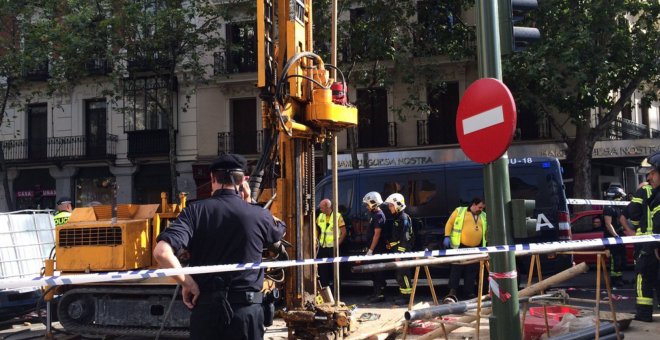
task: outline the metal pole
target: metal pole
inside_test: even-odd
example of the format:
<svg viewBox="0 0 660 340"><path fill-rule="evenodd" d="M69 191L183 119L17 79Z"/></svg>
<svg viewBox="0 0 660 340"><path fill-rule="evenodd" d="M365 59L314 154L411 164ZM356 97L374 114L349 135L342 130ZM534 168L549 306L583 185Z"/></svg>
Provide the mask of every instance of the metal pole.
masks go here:
<svg viewBox="0 0 660 340"><path fill-rule="evenodd" d="M511 222L510 203L511 199L508 170L508 156L506 153L499 159L484 166L485 199L488 209L488 215L489 239L490 245L505 245L513 243L510 230ZM477 23L478 59L479 77L484 78L493 78L502 79L499 33L498 6L508 6L508 0L491 1L485 0L478 0L477 7ZM517 340L522 338L519 313L517 276L511 274L510 277L495 279L499 286L500 292L508 292L511 296L505 302L495 296L493 300L493 314L489 317L490 339L510 339ZM514 252L490 254L491 273L501 274L514 273L516 269Z"/></svg>
<svg viewBox="0 0 660 340"><path fill-rule="evenodd" d="M332 0L331 21L332 19L331 28L331 63L333 66L337 66L337 30L338 0ZM331 68L331 77L336 81L336 70Z"/></svg>
<svg viewBox="0 0 660 340"><path fill-rule="evenodd" d="M333 220L333 234L334 238L333 253L334 258L339 257L339 239L338 216L339 213L338 208L338 174L337 151L338 150L337 143L337 136L333 134L332 139L332 204L333 214L332 212ZM338 262L333 262L333 274L335 306L339 306L340 297L339 264Z"/></svg>

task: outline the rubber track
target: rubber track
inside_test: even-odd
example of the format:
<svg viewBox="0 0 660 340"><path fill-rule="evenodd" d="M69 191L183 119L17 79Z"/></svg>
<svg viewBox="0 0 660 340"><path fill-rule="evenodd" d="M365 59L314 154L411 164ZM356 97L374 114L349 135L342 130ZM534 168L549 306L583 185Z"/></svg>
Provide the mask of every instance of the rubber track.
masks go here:
<svg viewBox="0 0 660 340"><path fill-rule="evenodd" d="M66 291L59 303L58 309L58 316L59 320L66 332L86 337L95 338L103 337L108 335L121 336L139 336L155 338L158 332L159 328L153 327L135 327L113 326L105 326L90 324L81 324L76 320L69 317L67 313L60 313L59 311L66 311L67 304L76 300L67 301L77 295L86 295L93 296L99 294L140 295L166 295L171 297L174 291L174 285L170 288L154 287L150 288L132 287L114 287L100 286L92 288L76 288ZM159 335L163 337L180 338L189 338L189 333L188 329L176 328L164 328Z"/></svg>

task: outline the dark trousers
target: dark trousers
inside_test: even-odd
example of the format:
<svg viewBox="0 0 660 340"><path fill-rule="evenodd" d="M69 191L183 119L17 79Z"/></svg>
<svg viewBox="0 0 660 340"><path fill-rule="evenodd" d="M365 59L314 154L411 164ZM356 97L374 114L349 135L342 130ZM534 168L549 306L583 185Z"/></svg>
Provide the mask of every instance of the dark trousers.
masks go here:
<svg viewBox="0 0 660 340"><path fill-rule="evenodd" d="M324 287L332 285L333 281L333 263L327 264L318 264L318 273L321 284ZM334 247L323 248L325 247L320 247L318 251L317 258L327 258L334 257Z"/></svg>
<svg viewBox="0 0 660 340"><path fill-rule="evenodd" d="M410 295L412 292L412 283L411 268L399 268L395 270L396 274L396 279L399 286L399 290L400 294L405 295ZM402 253L394 248L390 251L393 253Z"/></svg>
<svg viewBox="0 0 660 340"><path fill-rule="evenodd" d="M265 331L264 326L264 314L262 304L232 304L233 314L233 318L228 326L223 326L222 313L219 313L217 304L213 303L212 299L202 299L200 298L192 311L190 318L190 339L201 340L213 339L244 340L250 340L263 339Z"/></svg>
<svg viewBox="0 0 660 340"><path fill-rule="evenodd" d="M614 279L621 279L623 274L623 269L625 265L626 259L626 250L624 244L617 244L615 245L611 245L607 247L610 252L610 276Z"/></svg>
<svg viewBox="0 0 660 340"><path fill-rule="evenodd" d="M640 317L650 319L652 318L654 293L658 272L658 261L654 253L655 244L645 244L639 246L636 258L635 268L636 272L636 290L637 294L636 303L637 315Z"/></svg>
<svg viewBox="0 0 660 340"><path fill-rule="evenodd" d="M479 263L475 263L471 264L462 265L452 264L450 270L449 284L449 288L454 290L458 292L461 276L464 281L464 294L469 295L476 294L476 285L477 275L479 271Z"/></svg>

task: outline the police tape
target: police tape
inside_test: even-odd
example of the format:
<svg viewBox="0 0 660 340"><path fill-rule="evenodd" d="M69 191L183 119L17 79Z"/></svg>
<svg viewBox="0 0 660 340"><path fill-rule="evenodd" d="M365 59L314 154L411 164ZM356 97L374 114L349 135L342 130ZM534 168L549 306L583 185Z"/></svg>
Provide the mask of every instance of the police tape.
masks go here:
<svg viewBox="0 0 660 340"><path fill-rule="evenodd" d="M626 206L631 202L627 201L618 201L606 200L584 199L568 198L567 200L567 204L572 205L596 205L609 206L613 205L622 206Z"/></svg>
<svg viewBox="0 0 660 340"><path fill-rule="evenodd" d="M202 274L273 268L282 268L331 263L360 262L383 260L403 259L484 253L496 253L512 251L541 252L589 249L610 245L652 242L660 242L660 234L629 236L625 237L538 243L452 249L369 255L345 256L330 258L311 259L218 265L162 269L153 269L58 276L0 279L0 289L10 289L30 287L50 286L90 283L157 278L179 275Z"/></svg>

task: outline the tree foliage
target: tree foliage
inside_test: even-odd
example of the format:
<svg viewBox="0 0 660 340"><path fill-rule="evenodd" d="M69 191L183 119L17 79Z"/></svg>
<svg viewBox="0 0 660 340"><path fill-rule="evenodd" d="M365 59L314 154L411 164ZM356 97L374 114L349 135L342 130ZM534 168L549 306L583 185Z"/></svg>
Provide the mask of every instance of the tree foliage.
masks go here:
<svg viewBox="0 0 660 340"><path fill-rule="evenodd" d="M84 79L95 81L109 100L130 104L130 98L124 98L126 82L135 77L155 76L164 79L168 83L166 95L150 98L151 103L167 120L170 139L170 165L172 197L177 197L176 168L176 99L179 89L194 91L196 85L208 80L213 61L209 55L223 46L222 23L246 7L243 1L231 0L220 6L204 0L142 0L134 1L112 0L50 0L28 1L0 1L0 12L3 17L0 38L0 79L4 79L1 114L7 112L7 102L25 107L25 101L34 96L69 92ZM25 71L44 65L48 67L48 78L46 84L25 83ZM89 77L94 75L86 65L107 66L111 72L101 77ZM130 68L136 64L146 66L139 74ZM133 106L118 106L121 111L131 110ZM187 103L178 103L182 110L185 115ZM190 92L183 97L190 98Z"/></svg>
<svg viewBox="0 0 660 340"><path fill-rule="evenodd" d="M613 121L630 101L635 89L643 95L642 106L658 99L660 85L660 5L657 1L627 0L602 1L598 0L577 1L561 0L540 1L540 7L532 16L532 20L542 33L542 40L521 53L513 55L505 64L505 81L513 91L520 106L540 117L549 118L554 128L569 146L568 159L572 161L575 179L574 193L581 197L591 197L591 157L595 142L602 137ZM567 130L565 122L576 129L574 138Z"/></svg>

